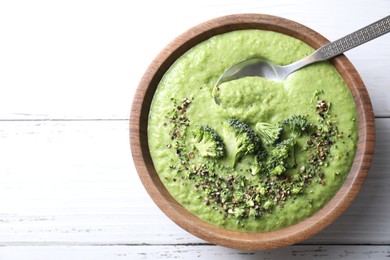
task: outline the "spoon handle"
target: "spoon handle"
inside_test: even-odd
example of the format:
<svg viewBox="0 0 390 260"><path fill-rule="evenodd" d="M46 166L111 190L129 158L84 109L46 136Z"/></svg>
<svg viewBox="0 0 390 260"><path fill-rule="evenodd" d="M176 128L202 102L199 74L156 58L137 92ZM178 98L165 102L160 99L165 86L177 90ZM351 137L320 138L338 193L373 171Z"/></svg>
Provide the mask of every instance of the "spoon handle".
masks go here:
<svg viewBox="0 0 390 260"><path fill-rule="evenodd" d="M374 39L386 33L390 32L390 15L363 28L354 32L331 43L320 48L316 52L317 60L324 60L329 59L360 45L364 43Z"/></svg>

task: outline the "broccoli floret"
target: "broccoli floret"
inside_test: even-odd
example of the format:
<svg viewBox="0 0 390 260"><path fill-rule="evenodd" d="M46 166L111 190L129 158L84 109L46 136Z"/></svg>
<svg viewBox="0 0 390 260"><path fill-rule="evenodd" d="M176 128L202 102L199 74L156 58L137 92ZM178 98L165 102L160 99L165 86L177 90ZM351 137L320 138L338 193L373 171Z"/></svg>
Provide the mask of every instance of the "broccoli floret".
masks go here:
<svg viewBox="0 0 390 260"><path fill-rule="evenodd" d="M268 170L271 174L278 175L282 174L288 169L294 168L296 164L295 157L295 147L297 140L304 132L308 132L311 127L311 123L308 121L306 116L300 115L294 115L286 119L281 122L280 125L286 133L288 138L279 143L271 150L267 159L266 165ZM286 138L286 136L282 137Z"/></svg>
<svg viewBox="0 0 390 260"><path fill-rule="evenodd" d="M280 135L282 128L280 125L276 125L263 122L260 122L256 124L255 129L259 135L263 143L267 145L271 145L277 141Z"/></svg>
<svg viewBox="0 0 390 260"><path fill-rule="evenodd" d="M197 126L193 132L193 141L194 145L199 152L202 157L206 157L219 158L224 156L224 144L220 136L216 132L216 131L207 125L200 125L202 126Z"/></svg>
<svg viewBox="0 0 390 260"><path fill-rule="evenodd" d="M248 166L248 172L253 175L256 175L263 171L265 167L264 162L265 161L261 161L257 155L255 157L249 161Z"/></svg>
<svg viewBox="0 0 390 260"><path fill-rule="evenodd" d="M294 115L286 119L281 122L281 125L286 132L289 133L289 136L294 138L299 137L303 134L302 133L309 130L312 124L308 121L306 116L300 115Z"/></svg>
<svg viewBox="0 0 390 260"><path fill-rule="evenodd" d="M279 175L283 173L288 169L294 167L296 163L295 160L295 146L296 142L295 138L289 138L276 145L270 152L268 157L266 163L267 168L271 174L275 175Z"/></svg>
<svg viewBox="0 0 390 260"><path fill-rule="evenodd" d="M226 159L230 166L234 167L239 159L244 155L257 153L261 148L261 144L260 139L257 133L251 129L248 125L241 121L233 118L229 118L228 120L224 122L223 130L223 134L225 142L226 148Z"/></svg>
<svg viewBox="0 0 390 260"><path fill-rule="evenodd" d="M268 156L268 154L266 150L265 149L261 149L259 152L258 151L254 157L254 159L250 165L248 169L248 170L252 175L256 175L267 170L265 162L266 163Z"/></svg>

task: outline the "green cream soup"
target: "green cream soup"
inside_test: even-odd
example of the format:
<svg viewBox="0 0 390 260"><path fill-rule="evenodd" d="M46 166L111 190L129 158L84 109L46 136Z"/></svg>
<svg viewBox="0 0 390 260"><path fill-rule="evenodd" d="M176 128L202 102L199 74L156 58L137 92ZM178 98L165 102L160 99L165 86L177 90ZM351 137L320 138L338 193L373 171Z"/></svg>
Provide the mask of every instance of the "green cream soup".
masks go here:
<svg viewBox="0 0 390 260"><path fill-rule="evenodd" d="M336 69L328 61L311 65L292 74L283 82L277 82L257 77L249 77L227 82L214 89L214 85L223 72L234 64L251 57L261 57L281 65L289 64L312 53L313 49L299 40L276 32L257 30L241 30L215 36L197 45L179 58L165 74L158 86L151 107L148 124L149 147L155 168L163 184L178 202L198 217L217 226L233 230L256 232L275 230L290 226L312 215L327 203L342 185L351 168L358 142L357 113L351 93ZM206 140L201 131L210 130L212 139ZM211 140L214 146L198 145ZM208 153L208 149L215 148L217 143L218 151Z"/></svg>

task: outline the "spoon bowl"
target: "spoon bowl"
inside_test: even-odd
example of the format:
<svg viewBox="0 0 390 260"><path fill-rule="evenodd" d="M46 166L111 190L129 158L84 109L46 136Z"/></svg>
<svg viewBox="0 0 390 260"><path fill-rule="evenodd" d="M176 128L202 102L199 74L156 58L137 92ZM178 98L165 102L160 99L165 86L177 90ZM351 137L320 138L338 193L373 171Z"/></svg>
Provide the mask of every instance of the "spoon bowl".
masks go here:
<svg viewBox="0 0 390 260"><path fill-rule="evenodd" d="M259 58L251 58L240 62L230 68L226 71L224 73L220 78L217 83L217 85L233 80L244 77L248 77L255 76L262 77L278 81L283 81L286 76L280 73L283 72L281 66L276 65L269 61L265 59Z"/></svg>
<svg viewBox="0 0 390 260"><path fill-rule="evenodd" d="M283 81L287 75L284 74L283 67L276 65L269 61L265 59L259 58L249 58L251 59L244 60L238 63L230 68L220 77L215 86L213 90L213 97L216 104L220 105L221 103L219 99L219 87L222 83L245 77L256 77L254 76L262 77L277 81Z"/></svg>

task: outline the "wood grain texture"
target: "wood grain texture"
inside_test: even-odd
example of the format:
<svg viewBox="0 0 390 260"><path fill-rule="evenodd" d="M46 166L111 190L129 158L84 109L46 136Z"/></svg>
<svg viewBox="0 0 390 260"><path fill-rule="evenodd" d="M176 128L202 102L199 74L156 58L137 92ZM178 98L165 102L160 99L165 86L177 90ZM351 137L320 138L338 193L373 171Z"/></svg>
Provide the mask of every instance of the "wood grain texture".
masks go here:
<svg viewBox="0 0 390 260"><path fill-rule="evenodd" d="M224 260L250 260L291 259L310 260L315 259L332 260L340 258L357 260L364 259L387 259L390 255L390 246L313 246L307 245L286 247L280 250L250 251L242 251L224 248L216 246L200 245L195 246L191 245L187 246L183 245L169 246L127 246L123 245L113 246L102 245L98 246L49 246L45 247L39 246L24 246L0 248L0 259L23 259L27 253L29 260L51 260L55 255L57 260L80 259L86 260L127 259L133 260L150 259L201 259Z"/></svg>
<svg viewBox="0 0 390 260"><path fill-rule="evenodd" d="M212 225L196 217L179 204L175 200L164 187L155 170L149 153L147 137L147 126L149 110L153 95L163 75L175 61L179 57L195 45L215 35L235 30L250 29L259 29L275 31L286 34L304 41L315 48L322 46L328 42L325 38L314 31L298 23L282 18L273 16L256 14L241 14L220 17L203 23L190 29L185 33L179 36L160 52L146 71L135 94L130 119L130 138L134 162L142 182L152 198L165 214L181 227L193 234L213 243L229 247L245 249L267 249L290 245L309 238L330 224L342 214L356 196L367 174L371 164L375 141L374 115L367 91L358 73L346 57L342 55L331 60L333 64L342 76L350 89L355 101L358 113L359 129L359 141L355 158L351 171L343 185L334 197L320 210L306 220L284 229L262 233L240 232L223 229Z"/></svg>

